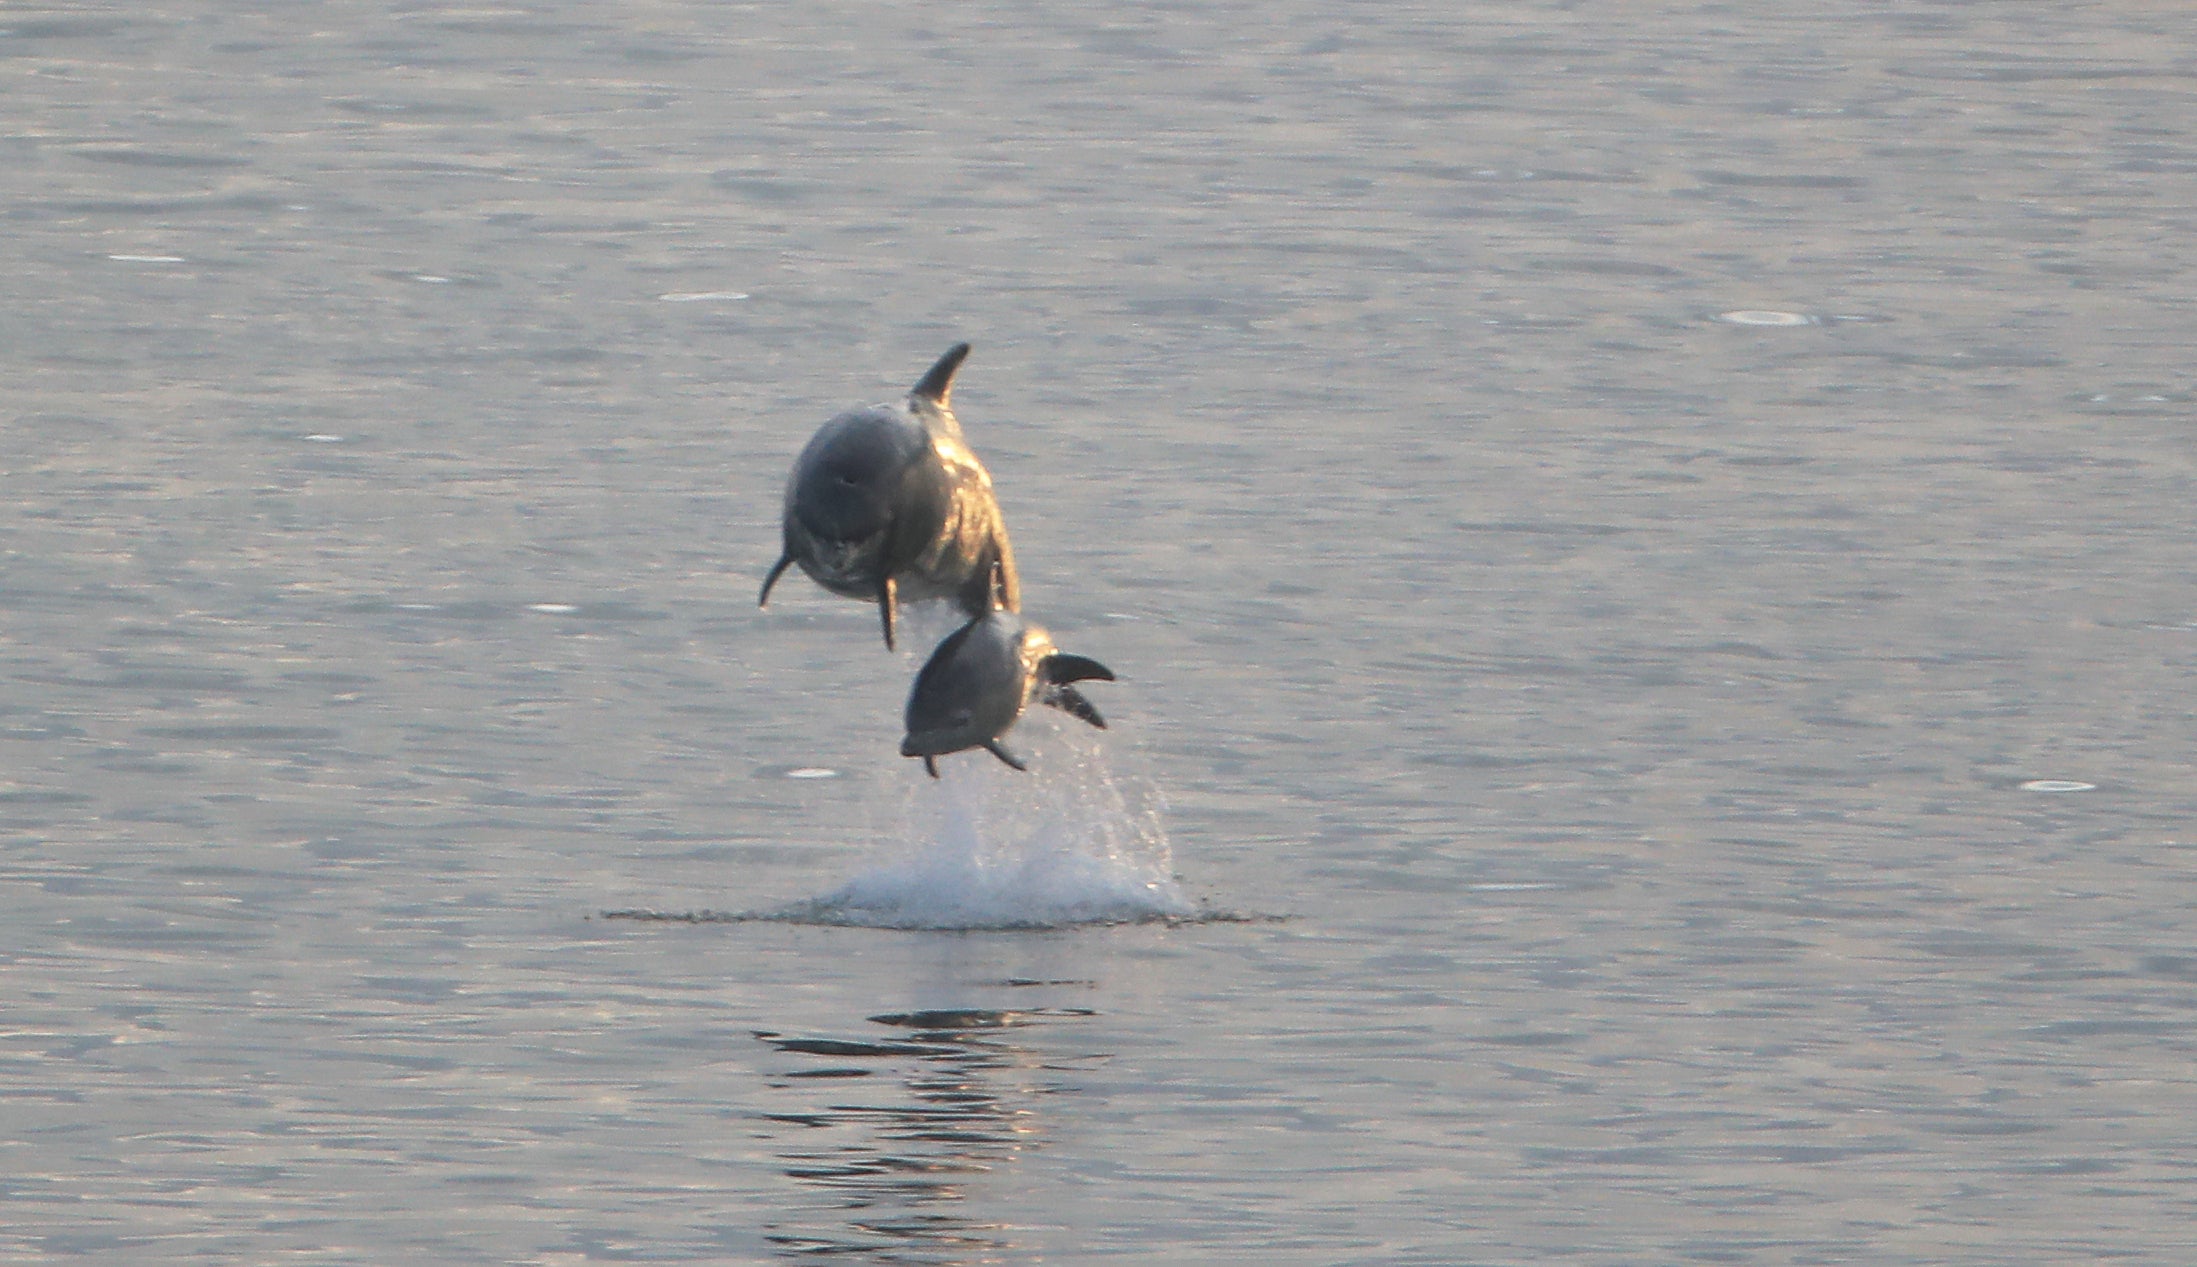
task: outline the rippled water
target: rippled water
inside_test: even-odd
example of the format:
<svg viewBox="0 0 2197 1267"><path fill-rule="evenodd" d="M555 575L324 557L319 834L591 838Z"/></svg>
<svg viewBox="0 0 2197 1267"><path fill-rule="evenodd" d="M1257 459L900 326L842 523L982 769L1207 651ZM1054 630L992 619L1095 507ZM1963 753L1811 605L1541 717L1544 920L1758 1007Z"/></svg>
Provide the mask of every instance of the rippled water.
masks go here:
<svg viewBox="0 0 2197 1267"><path fill-rule="evenodd" d="M8 381L0 464L0 1257L107 1261L1626 1262L2188 1262L2197 1236L2197 776L2191 768L2192 226L2197 45L2171 5L1794 5L65 5L0 13ZM895 751L914 653L879 648L874 613L798 581L757 612L786 463L831 412L896 395L957 338L976 343L954 403L998 481L1033 616L1110 667L1104 734L1028 720L1029 775L962 753L935 784Z"/></svg>

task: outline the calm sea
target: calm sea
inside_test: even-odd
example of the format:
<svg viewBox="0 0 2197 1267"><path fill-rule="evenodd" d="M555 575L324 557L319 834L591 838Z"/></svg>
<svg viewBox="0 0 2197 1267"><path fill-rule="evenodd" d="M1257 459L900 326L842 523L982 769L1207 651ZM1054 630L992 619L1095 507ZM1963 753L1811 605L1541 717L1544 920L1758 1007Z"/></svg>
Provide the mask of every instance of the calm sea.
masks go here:
<svg viewBox="0 0 2197 1267"><path fill-rule="evenodd" d="M1269 3L177 3L0 10L0 1225L0 1261L292 1263L2161 1264L2197 1261L2197 428L2197 28L2171 3ZM946 616L888 654L871 611L792 576L758 612L788 462L832 412L890 398L966 337L955 406L998 482L1032 616L1122 678L1088 688L1112 729L1033 717L1012 738L1030 774L964 753L936 784L895 753L907 683Z"/></svg>

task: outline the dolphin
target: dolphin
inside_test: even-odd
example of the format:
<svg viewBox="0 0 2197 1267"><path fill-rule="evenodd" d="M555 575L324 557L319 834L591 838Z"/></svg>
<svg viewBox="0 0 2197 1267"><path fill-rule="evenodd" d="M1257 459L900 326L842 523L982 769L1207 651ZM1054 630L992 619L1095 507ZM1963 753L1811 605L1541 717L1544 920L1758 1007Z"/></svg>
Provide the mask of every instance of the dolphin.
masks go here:
<svg viewBox="0 0 2197 1267"><path fill-rule="evenodd" d="M1014 612L1020 609L1019 583L1008 536L988 471L969 448L948 402L954 376L971 349L966 341L950 348L912 388L905 405L883 404L843 412L822 425L796 459L786 488L783 516L783 552L762 583L758 604L765 607L775 582L793 563L833 594L879 603L885 645L894 649L898 604L950 597L969 616L981 616L997 605Z"/></svg>
<svg viewBox="0 0 2197 1267"><path fill-rule="evenodd" d="M1071 684L1086 680L1115 680L1114 672L1095 660L1058 651L1048 632L1014 612L995 607L944 638L916 677L905 710L906 735L900 749L902 756L922 758L927 773L937 778L936 757L981 746L1015 770L1027 770L1026 764L999 743L1034 698L1103 730L1106 724L1096 708Z"/></svg>

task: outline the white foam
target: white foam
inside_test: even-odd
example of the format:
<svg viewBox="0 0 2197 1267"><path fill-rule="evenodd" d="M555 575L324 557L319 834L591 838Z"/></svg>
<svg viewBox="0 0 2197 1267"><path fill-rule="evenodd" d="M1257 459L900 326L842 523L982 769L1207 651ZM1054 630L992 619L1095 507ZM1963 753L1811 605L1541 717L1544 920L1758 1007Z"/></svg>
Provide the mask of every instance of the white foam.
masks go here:
<svg viewBox="0 0 2197 1267"><path fill-rule="evenodd" d="M1750 310L1729 311L1718 314L1717 319L1726 323L1745 326L1783 328L1806 326L1817 324L1817 319L1809 314L1775 310Z"/></svg>
<svg viewBox="0 0 2197 1267"><path fill-rule="evenodd" d="M940 929L1033 928L1193 917L1197 910L1176 884L1157 790L1149 781L1115 776L1100 732L1032 712L1005 740L1031 764L1028 773L1010 770L982 750L940 758L940 780L926 778L915 761L908 762L913 784L900 839L887 842L885 861L803 908L800 918L877 927Z"/></svg>

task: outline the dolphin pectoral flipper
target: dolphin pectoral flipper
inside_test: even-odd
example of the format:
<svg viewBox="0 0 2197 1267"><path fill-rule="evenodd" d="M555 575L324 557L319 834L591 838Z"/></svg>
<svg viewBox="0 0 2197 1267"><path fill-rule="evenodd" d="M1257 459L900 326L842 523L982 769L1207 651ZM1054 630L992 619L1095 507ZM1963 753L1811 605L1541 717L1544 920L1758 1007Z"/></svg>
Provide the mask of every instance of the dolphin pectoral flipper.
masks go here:
<svg viewBox="0 0 2197 1267"><path fill-rule="evenodd" d="M1106 722L1089 700L1072 686L1064 684L1057 684L1045 689L1039 698L1042 703L1060 710L1096 728L1107 729Z"/></svg>
<svg viewBox="0 0 2197 1267"><path fill-rule="evenodd" d="M880 580L877 599L880 609L884 641L889 650L896 650L897 581L888 573Z"/></svg>
<svg viewBox="0 0 2197 1267"><path fill-rule="evenodd" d="M1027 765L1002 746L995 738L994 740L985 740L982 746L1010 767L1018 771L1027 771Z"/></svg>
<svg viewBox="0 0 2197 1267"><path fill-rule="evenodd" d="M953 377L972 349L970 343L962 342L951 347L923 376L910 391L911 398L934 403L942 407L948 406Z"/></svg>
<svg viewBox="0 0 2197 1267"><path fill-rule="evenodd" d="M1018 576L1015 566L1011 546L1003 527L996 537L996 550L991 567L987 569L991 588L986 600L1005 610L1019 612L1021 607Z"/></svg>
<svg viewBox="0 0 2197 1267"><path fill-rule="evenodd" d="M926 772L934 779L941 778L934 756L925 755L922 759Z"/></svg>
<svg viewBox="0 0 2197 1267"><path fill-rule="evenodd" d="M758 607L767 607L768 598L774 585L780 577L795 560L792 552L786 551L778 560L770 570L763 583L759 594Z"/></svg>
<svg viewBox="0 0 2197 1267"><path fill-rule="evenodd" d="M993 610L1018 612L1020 606L1019 583L1014 571L1011 551L1002 534L995 542L988 544L979 559L979 566L973 569L954 595L957 605L967 615L977 618Z"/></svg>

